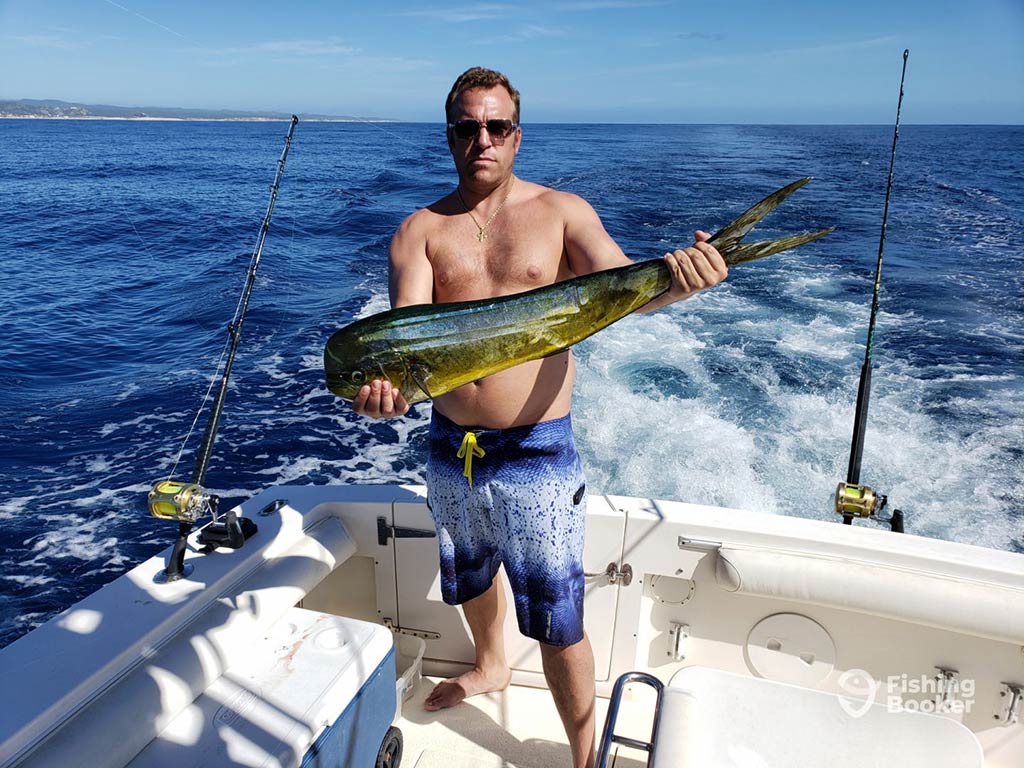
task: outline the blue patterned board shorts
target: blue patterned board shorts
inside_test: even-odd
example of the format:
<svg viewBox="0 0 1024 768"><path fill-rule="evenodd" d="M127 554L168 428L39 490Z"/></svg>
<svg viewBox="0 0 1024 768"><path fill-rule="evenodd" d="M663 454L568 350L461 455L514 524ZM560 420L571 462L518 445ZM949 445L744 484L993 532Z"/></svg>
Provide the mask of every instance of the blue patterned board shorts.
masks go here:
<svg viewBox="0 0 1024 768"><path fill-rule="evenodd" d="M514 597L520 632L549 645L569 646L583 639L584 571L582 561L587 496L581 462L574 446L570 416L525 426L502 429L482 429L461 427L434 409L431 422L426 477L428 504L438 532L442 596L446 604L457 605L479 596L490 587L500 565L504 563Z"/></svg>

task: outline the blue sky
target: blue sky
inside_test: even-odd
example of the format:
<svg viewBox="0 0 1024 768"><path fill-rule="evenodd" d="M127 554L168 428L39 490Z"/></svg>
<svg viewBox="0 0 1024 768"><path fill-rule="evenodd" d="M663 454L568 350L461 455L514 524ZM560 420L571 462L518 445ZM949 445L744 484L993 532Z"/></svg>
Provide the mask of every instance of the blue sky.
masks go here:
<svg viewBox="0 0 1024 768"><path fill-rule="evenodd" d="M456 74L477 63L505 71L523 94L523 122L572 121L661 122L889 123L893 119L903 48L911 49L903 118L906 123L1024 123L1024 0L795 0L554 0L550 2L310 2L106 0L0 0L0 98L47 98L131 106L171 106L379 116L440 122L444 97Z"/></svg>

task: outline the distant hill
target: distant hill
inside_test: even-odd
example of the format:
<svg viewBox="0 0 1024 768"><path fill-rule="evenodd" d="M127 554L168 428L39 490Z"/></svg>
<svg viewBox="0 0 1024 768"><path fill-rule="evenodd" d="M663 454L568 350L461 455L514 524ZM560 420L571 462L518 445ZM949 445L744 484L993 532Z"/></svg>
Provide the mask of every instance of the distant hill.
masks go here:
<svg viewBox="0 0 1024 768"><path fill-rule="evenodd" d="M263 113L246 111L193 109L170 107L128 107L109 105L93 105L53 100L21 99L17 100L0 100L0 118L95 118L149 119L210 120L286 120L291 117L291 113L267 112ZM299 114L300 118L307 120L338 121L392 121L388 118L343 116L311 114Z"/></svg>

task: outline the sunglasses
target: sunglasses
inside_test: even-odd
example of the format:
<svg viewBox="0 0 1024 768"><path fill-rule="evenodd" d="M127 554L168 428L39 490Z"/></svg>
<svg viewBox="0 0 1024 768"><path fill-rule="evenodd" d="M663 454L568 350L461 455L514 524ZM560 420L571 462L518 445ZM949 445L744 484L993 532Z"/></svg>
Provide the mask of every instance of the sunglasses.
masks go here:
<svg viewBox="0 0 1024 768"><path fill-rule="evenodd" d="M466 141L475 140L483 126L492 140L495 144L501 145L519 125L510 119L490 119L483 123L474 119L464 119L456 122L447 124L457 138Z"/></svg>

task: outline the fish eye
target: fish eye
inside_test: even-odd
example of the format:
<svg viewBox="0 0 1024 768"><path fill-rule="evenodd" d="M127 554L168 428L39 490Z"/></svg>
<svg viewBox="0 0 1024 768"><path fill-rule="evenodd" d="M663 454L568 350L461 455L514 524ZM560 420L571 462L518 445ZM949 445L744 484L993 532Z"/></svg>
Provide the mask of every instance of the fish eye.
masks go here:
<svg viewBox="0 0 1024 768"><path fill-rule="evenodd" d="M365 380L365 374L361 371L353 371L350 375L350 380L355 384L362 384Z"/></svg>

